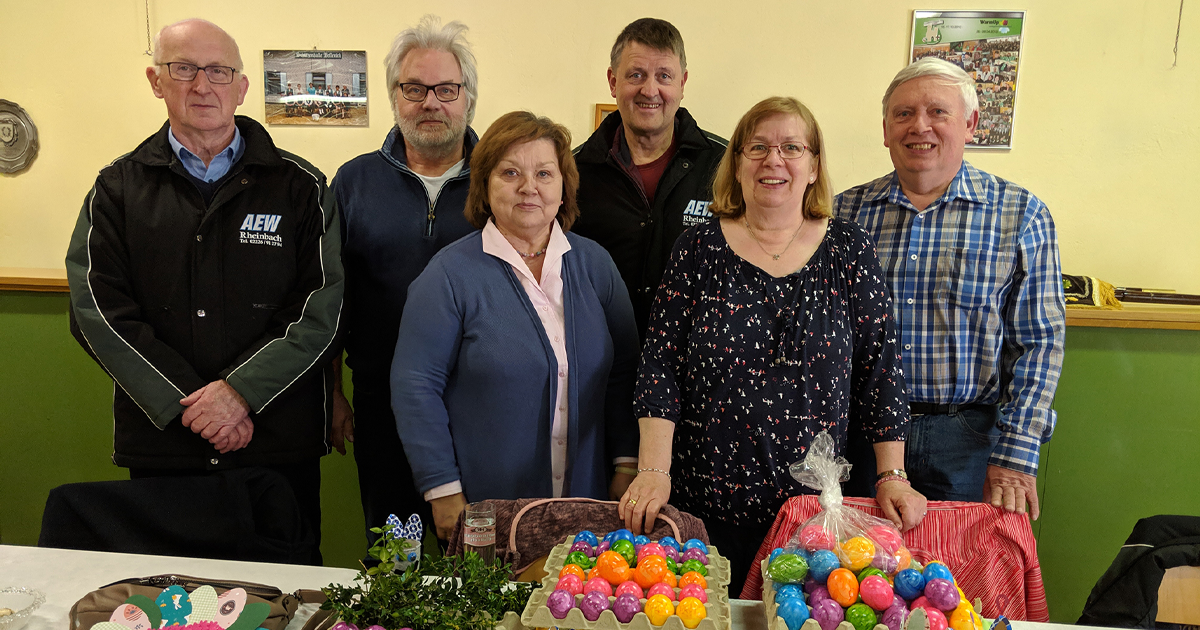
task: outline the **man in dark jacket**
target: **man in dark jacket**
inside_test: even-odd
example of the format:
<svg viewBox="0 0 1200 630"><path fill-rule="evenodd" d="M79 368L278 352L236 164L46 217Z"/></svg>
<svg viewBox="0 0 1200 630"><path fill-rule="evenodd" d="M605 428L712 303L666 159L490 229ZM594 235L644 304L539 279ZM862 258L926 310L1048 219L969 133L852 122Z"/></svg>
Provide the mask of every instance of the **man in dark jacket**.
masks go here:
<svg viewBox="0 0 1200 630"><path fill-rule="evenodd" d="M166 103L169 121L152 137L102 170L81 211L66 260L71 293L73 331L83 346L115 380L113 463L130 469L131 478L198 475L247 466L262 466L281 472L293 489L306 527L320 541L320 456L326 455L332 375L326 368L336 349L343 292L339 225L321 173L299 158L276 148L262 125L234 114L249 86L235 41L219 27L203 20L188 20L165 27L156 38L154 64L146 72L154 93Z"/></svg>
<svg viewBox="0 0 1200 630"><path fill-rule="evenodd" d="M572 231L599 242L612 256L630 293L640 337L644 339L651 306L676 238L685 228L708 221L712 216L708 211L713 175L725 149L726 141L701 129L687 111L679 106L688 74L682 36L674 26L663 20L645 17L628 25L618 36L610 54L609 85L619 111L608 115L591 137L574 152L580 174L579 205L581 214Z"/></svg>
<svg viewBox="0 0 1200 630"><path fill-rule="evenodd" d="M459 490L435 488L423 496L416 491L391 408L390 371L401 317L409 285L442 247L473 231L463 214L470 178L470 152L479 138L469 126L477 106L476 62L463 36L468 27L456 21L442 26L438 19L429 15L416 26L399 33L386 61L389 93L396 122L380 150L354 158L339 169L332 187L342 215L344 239L343 255L347 274L347 364L353 371L353 413L339 389L335 396L335 426L354 442L368 543L375 542L370 527L381 527L392 512L404 519L417 512L428 526L433 524L428 501L462 499Z"/></svg>

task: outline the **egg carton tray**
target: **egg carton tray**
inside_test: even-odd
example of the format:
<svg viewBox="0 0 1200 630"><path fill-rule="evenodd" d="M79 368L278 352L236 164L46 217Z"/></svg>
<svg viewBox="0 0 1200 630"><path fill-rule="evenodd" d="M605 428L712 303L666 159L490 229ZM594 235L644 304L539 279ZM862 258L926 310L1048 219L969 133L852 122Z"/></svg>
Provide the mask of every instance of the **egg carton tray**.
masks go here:
<svg viewBox="0 0 1200 630"><path fill-rule="evenodd" d="M658 627L664 630L687 630L679 616L673 614L660 626L654 626L644 612L637 613L629 623L621 623L610 609L603 611L596 621L589 621L578 607L583 595L576 595L576 606L562 619L555 618L546 605L547 599L557 586L559 573L573 542L573 536L553 548L545 564L548 574L542 581L542 588L535 590L521 616L521 623L530 628L554 628L582 630L651 630ZM708 550L709 568L706 610L706 618L701 621L695 630L731 630L731 613L728 592L730 572L728 559L720 556L716 547L709 545ZM616 597L609 597L610 605ZM644 608L646 599L641 600ZM676 587L676 597L679 591Z"/></svg>
<svg viewBox="0 0 1200 630"><path fill-rule="evenodd" d="M767 574L768 562L763 560L761 566L763 582L763 600L768 630L788 630L787 623L775 613L778 607L775 601L775 591L773 582ZM904 624L904 630L929 630L928 619L923 609L917 609L909 614ZM821 630L820 624L811 617L802 624L800 630ZM856 630L849 621L842 621L835 630ZM878 623L873 630L890 630L888 626Z"/></svg>

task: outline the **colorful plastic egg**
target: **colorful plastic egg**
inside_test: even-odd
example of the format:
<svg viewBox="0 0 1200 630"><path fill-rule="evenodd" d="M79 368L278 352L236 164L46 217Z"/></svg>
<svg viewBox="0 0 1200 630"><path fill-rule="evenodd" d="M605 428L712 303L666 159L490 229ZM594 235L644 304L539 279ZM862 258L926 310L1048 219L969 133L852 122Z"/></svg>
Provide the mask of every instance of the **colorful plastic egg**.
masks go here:
<svg viewBox="0 0 1200 630"><path fill-rule="evenodd" d="M777 589L775 597L776 601L788 597L798 597L803 598L803 590L798 585L792 584L786 584Z"/></svg>
<svg viewBox="0 0 1200 630"><path fill-rule="evenodd" d="M641 547L637 549L637 561L640 562L646 555L654 555L666 557L665 549L657 543L650 542L642 545Z"/></svg>
<svg viewBox="0 0 1200 630"><path fill-rule="evenodd" d="M844 567L856 573L870 565L875 555L875 545L865 537L857 536L846 541L840 546L838 555Z"/></svg>
<svg viewBox="0 0 1200 630"><path fill-rule="evenodd" d="M622 528L612 532L612 538L611 542L621 539L628 540L632 545L634 538L634 536L631 531L627 529Z"/></svg>
<svg viewBox="0 0 1200 630"><path fill-rule="evenodd" d="M665 559L660 556L647 556L633 569L633 578L642 588L647 589L663 580L668 570Z"/></svg>
<svg viewBox="0 0 1200 630"><path fill-rule="evenodd" d="M935 608L926 608L926 612L928 616L928 626L929 630L947 630L948 626L948 622L943 612Z"/></svg>
<svg viewBox="0 0 1200 630"><path fill-rule="evenodd" d="M812 604L822 599L832 599L827 587L824 585L819 585L809 593L809 603Z"/></svg>
<svg viewBox="0 0 1200 630"><path fill-rule="evenodd" d="M799 537L799 542L804 548L810 552L818 550L832 550L836 547L836 542L833 534L820 525L815 523L805 526L801 531Z"/></svg>
<svg viewBox="0 0 1200 630"><path fill-rule="evenodd" d="M945 579L939 578L928 580L924 590L924 596L936 607L944 612L955 610L961 600L957 590L951 582Z"/></svg>
<svg viewBox="0 0 1200 630"><path fill-rule="evenodd" d="M882 548L877 548L873 559L869 568L877 569L887 575L895 574L899 567L898 562L894 554Z"/></svg>
<svg viewBox="0 0 1200 630"><path fill-rule="evenodd" d="M944 579L954 584L954 579L950 571L946 565L937 561L931 561L924 569L923 574L927 583L934 579Z"/></svg>
<svg viewBox="0 0 1200 630"><path fill-rule="evenodd" d="M894 594L892 586L888 583L885 577L878 575L870 575L860 582L859 588L862 601L876 611L883 611L894 604Z"/></svg>
<svg viewBox="0 0 1200 630"><path fill-rule="evenodd" d="M560 579L565 575L569 574L576 575L582 581L586 575L585 571L577 565L573 564L567 564L562 567L558 576Z"/></svg>
<svg viewBox="0 0 1200 630"><path fill-rule="evenodd" d="M897 563L897 570L902 570L911 568L913 560L911 553L906 547L901 547L896 551L895 556Z"/></svg>
<svg viewBox="0 0 1200 630"><path fill-rule="evenodd" d="M890 554L896 553L894 552L904 545L902 537L893 525L879 524L868 529L867 536L879 546L886 550Z"/></svg>
<svg viewBox="0 0 1200 630"><path fill-rule="evenodd" d="M840 567L840 561L832 551L826 550L819 550L812 553L809 563L809 569L814 579L819 582L824 583L832 571Z"/></svg>
<svg viewBox="0 0 1200 630"><path fill-rule="evenodd" d="M586 541L578 541L573 543L570 549L570 552L575 552L577 551L585 553L589 557L595 557L596 554L593 546L589 545Z"/></svg>
<svg viewBox="0 0 1200 630"><path fill-rule="evenodd" d="M642 610L640 598L631 594L626 593L618 595L612 604L611 609L619 622L624 623L630 623L636 614Z"/></svg>
<svg viewBox="0 0 1200 630"><path fill-rule="evenodd" d="M880 622L891 630L903 630L906 621L908 616L908 609L903 605L898 606L892 606L883 612Z"/></svg>
<svg viewBox="0 0 1200 630"><path fill-rule="evenodd" d="M682 544L680 551L683 552L689 549L694 548L700 549L703 553L708 554L708 548L707 544L700 540L695 538L692 538Z"/></svg>
<svg viewBox="0 0 1200 630"><path fill-rule="evenodd" d="M685 627L689 629L694 630L707 615L707 611L704 603L695 598L689 597L681 600L676 609L675 614L679 616Z"/></svg>
<svg viewBox="0 0 1200 630"><path fill-rule="evenodd" d="M586 579L584 580L591 579L601 577L599 571L597 567L593 566L586 574Z"/></svg>
<svg viewBox="0 0 1200 630"><path fill-rule="evenodd" d="M784 548L778 547L771 551L768 557L768 564L781 554L784 553Z"/></svg>
<svg viewBox="0 0 1200 630"><path fill-rule="evenodd" d="M611 544L612 541L615 540L616 534L616 530L608 532L601 540L601 544L607 542Z"/></svg>
<svg viewBox="0 0 1200 630"><path fill-rule="evenodd" d="M813 577L811 569L809 575L805 580L803 585L803 589L805 593L810 593L817 587L822 585L822 583L816 581Z"/></svg>
<svg viewBox="0 0 1200 630"><path fill-rule="evenodd" d="M876 613L871 607L864 603L856 603L847 608L845 615L845 620L851 623L855 628L855 630L872 630L876 624L878 619Z"/></svg>
<svg viewBox="0 0 1200 630"><path fill-rule="evenodd" d="M555 589L568 591L571 595L577 595L583 593L583 580L573 574L568 574L560 577Z"/></svg>
<svg viewBox="0 0 1200 630"><path fill-rule="evenodd" d="M568 554L563 564L575 564L586 570L591 569L594 565L594 561L585 553L581 551L573 551Z"/></svg>
<svg viewBox="0 0 1200 630"><path fill-rule="evenodd" d="M647 599L643 611L647 616L651 624L657 626L661 626L669 617L675 613L674 604L670 599L662 595L656 595ZM942 630L945 630L944 625Z"/></svg>
<svg viewBox="0 0 1200 630"><path fill-rule="evenodd" d="M681 558L679 550L674 547L668 546L664 546L660 545L664 550L666 558L674 563L679 563Z"/></svg>
<svg viewBox="0 0 1200 630"><path fill-rule="evenodd" d="M599 545L599 541L594 533L588 530L584 530L575 535L573 542L585 542L590 546L594 547Z"/></svg>
<svg viewBox="0 0 1200 630"><path fill-rule="evenodd" d="M585 617L590 621L596 621L602 612L609 609L610 604L608 597L601 592L597 591L593 591L585 594L578 606Z"/></svg>
<svg viewBox="0 0 1200 630"><path fill-rule="evenodd" d="M802 598L789 598L778 605L776 609L776 615L784 621L789 630L800 630L801 626L810 618L811 614L809 608L805 603Z"/></svg>
<svg viewBox="0 0 1200 630"><path fill-rule="evenodd" d="M948 626L954 630L981 630L982 626L982 620L969 603L962 604L953 611L948 620Z"/></svg>
<svg viewBox="0 0 1200 630"><path fill-rule="evenodd" d="M681 544L673 537L669 536L664 536L657 541L660 546L667 547L673 547L678 553L681 549Z"/></svg>
<svg viewBox="0 0 1200 630"><path fill-rule="evenodd" d="M768 565L767 574L773 582L789 584L802 584L809 571L809 566L802 558L794 554L786 553L780 555Z"/></svg>
<svg viewBox="0 0 1200 630"><path fill-rule="evenodd" d="M669 572L674 574L678 574L679 570L679 563L677 562L677 558L673 559L670 554L675 552L672 548L667 548L668 554L665 558Z"/></svg>
<svg viewBox="0 0 1200 630"><path fill-rule="evenodd" d="M607 551L597 556L595 570L599 576L609 582L610 585L616 585L631 579L632 575L632 571L623 556L613 551Z"/></svg>
<svg viewBox="0 0 1200 630"><path fill-rule="evenodd" d="M688 560L694 559L706 565L708 564L708 558L706 553L698 548L693 547L684 551L680 557L685 562Z"/></svg>
<svg viewBox="0 0 1200 630"><path fill-rule="evenodd" d="M861 584L865 578L871 575L878 575L882 577L887 581L887 575L881 570L875 567L867 567L858 573L857 577L860 583Z"/></svg>
<svg viewBox="0 0 1200 630"><path fill-rule="evenodd" d="M664 595L673 600L675 599L675 589L663 582L652 585L647 592L647 598L648 598L654 595Z"/></svg>
<svg viewBox="0 0 1200 630"><path fill-rule="evenodd" d="M857 580L853 573L844 568L839 568L830 573L826 586L832 599L844 608L848 608L857 601L859 589Z"/></svg>
<svg viewBox="0 0 1200 630"><path fill-rule="evenodd" d="M925 586L925 579L921 573L913 569L905 569L898 572L894 578L894 592L907 600L911 601L921 596Z"/></svg>
<svg viewBox="0 0 1200 630"><path fill-rule="evenodd" d="M563 589L557 589L548 596L546 604L553 616L558 619L564 619L575 604L575 598L573 594Z"/></svg>
<svg viewBox="0 0 1200 630"><path fill-rule="evenodd" d="M611 546L611 541L605 540L599 543L596 548L596 553L599 554L609 550Z"/></svg>
<svg viewBox="0 0 1200 630"><path fill-rule="evenodd" d="M644 545L650 542L650 540L647 536L643 535L638 535L633 538L633 543L638 550Z"/></svg>
<svg viewBox="0 0 1200 630"><path fill-rule="evenodd" d="M835 630L840 623L844 620L844 609L835 601L831 599L824 599L812 603L811 612L812 618L816 620L823 630Z"/></svg>
<svg viewBox="0 0 1200 630"><path fill-rule="evenodd" d="M704 576L708 576L708 570L706 566L697 560L691 559L683 562L680 567L683 572L697 572Z"/></svg>
<svg viewBox="0 0 1200 630"><path fill-rule="evenodd" d="M923 595L913 600L910 606L910 611L914 611L919 608L926 610L927 613L933 611L941 612Z"/></svg>
<svg viewBox="0 0 1200 630"><path fill-rule="evenodd" d="M636 562L636 549L631 541L624 539L618 539L613 541L610 547L610 551L617 553L624 558L628 566L633 567Z"/></svg>
<svg viewBox="0 0 1200 630"><path fill-rule="evenodd" d="M644 591L635 581L630 580L620 583L615 590L615 595L618 597L625 594L630 594L639 599L641 599L644 595Z"/></svg>
<svg viewBox="0 0 1200 630"><path fill-rule="evenodd" d="M679 588L678 596L681 600L688 597L696 598L703 603L707 603L708 599L707 594L704 588L697 584L689 584Z"/></svg>
<svg viewBox="0 0 1200 630"><path fill-rule="evenodd" d="M701 588L708 589L707 581L704 575L694 571L686 572L679 578L678 583L680 587L690 584L698 584Z"/></svg>
<svg viewBox="0 0 1200 630"><path fill-rule="evenodd" d="M583 585L583 593L586 594L590 592L600 592L607 598L613 594L612 586L609 581L602 577L597 577L587 580Z"/></svg>
<svg viewBox="0 0 1200 630"><path fill-rule="evenodd" d="M678 587L678 579L675 573L670 569L668 564L668 570L663 573L662 577L662 581L672 588Z"/></svg>

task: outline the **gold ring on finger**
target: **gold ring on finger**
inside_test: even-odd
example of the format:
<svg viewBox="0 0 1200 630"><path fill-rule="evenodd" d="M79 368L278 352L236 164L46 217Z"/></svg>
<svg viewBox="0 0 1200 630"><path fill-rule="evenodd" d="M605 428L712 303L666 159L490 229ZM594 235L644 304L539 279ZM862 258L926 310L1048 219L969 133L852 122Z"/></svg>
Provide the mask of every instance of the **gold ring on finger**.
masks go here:
<svg viewBox="0 0 1200 630"><path fill-rule="evenodd" d="M635 499L630 499L629 501L629 505L633 506L636 505L637 500Z"/></svg>

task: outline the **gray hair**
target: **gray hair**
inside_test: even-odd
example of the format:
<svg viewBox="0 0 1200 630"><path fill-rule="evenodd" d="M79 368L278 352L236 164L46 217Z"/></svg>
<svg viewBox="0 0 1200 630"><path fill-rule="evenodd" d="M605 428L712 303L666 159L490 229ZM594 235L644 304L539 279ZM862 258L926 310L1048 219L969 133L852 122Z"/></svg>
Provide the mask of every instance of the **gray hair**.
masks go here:
<svg viewBox="0 0 1200 630"><path fill-rule="evenodd" d="M217 25L209 21L199 18L188 18L162 27L153 37L153 49L152 60L156 67L156 72L162 72L158 66L164 63L161 54L160 40L163 33L169 29L181 26L187 23L201 23L211 27L227 37L233 45L236 57L237 70L240 72L245 68L240 54L240 50L235 40L225 31Z"/></svg>
<svg viewBox="0 0 1200 630"><path fill-rule="evenodd" d="M895 90L901 85L911 80L926 76L934 76L959 89L964 107L964 117L969 118L972 113L978 110L978 97L975 81L960 67L952 63L933 56L923 58L910 64L897 73L885 92L882 102L883 116L887 119L889 100Z"/></svg>
<svg viewBox="0 0 1200 630"><path fill-rule="evenodd" d="M610 52L610 69L617 70L625 46L631 42L639 43L654 50L671 52L679 58L682 71L687 72L686 57L682 35L675 26L668 21L654 18L641 18L627 25L618 36Z"/></svg>
<svg viewBox="0 0 1200 630"><path fill-rule="evenodd" d="M476 60L463 34L468 30L467 26L456 20L442 26L440 17L433 15L424 15L417 26L405 30L398 34L385 61L389 98L394 112L396 104L396 88L402 63L408 53L416 49L441 50L453 54L459 63L468 100L466 115L467 125L472 122L475 114L478 90Z"/></svg>

